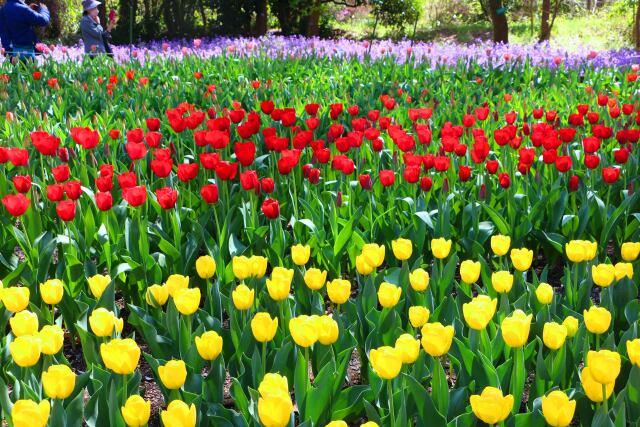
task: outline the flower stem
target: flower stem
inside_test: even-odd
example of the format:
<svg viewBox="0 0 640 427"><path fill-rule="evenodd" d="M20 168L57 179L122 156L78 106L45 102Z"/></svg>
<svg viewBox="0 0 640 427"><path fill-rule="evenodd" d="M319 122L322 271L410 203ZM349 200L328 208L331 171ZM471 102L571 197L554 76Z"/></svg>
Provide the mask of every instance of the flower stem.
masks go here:
<svg viewBox="0 0 640 427"><path fill-rule="evenodd" d="M395 426L394 403L392 387L392 381L388 379L387 384L387 391L389 399L390 421L390 425L391 427L395 427Z"/></svg>

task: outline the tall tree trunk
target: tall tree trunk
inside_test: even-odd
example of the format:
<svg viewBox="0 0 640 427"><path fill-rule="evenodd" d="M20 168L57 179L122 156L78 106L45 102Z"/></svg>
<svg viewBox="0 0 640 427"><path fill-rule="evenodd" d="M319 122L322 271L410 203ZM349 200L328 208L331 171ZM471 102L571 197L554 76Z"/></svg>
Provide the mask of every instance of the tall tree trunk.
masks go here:
<svg viewBox="0 0 640 427"><path fill-rule="evenodd" d="M586 8L588 12L590 12L592 8L592 0L586 0Z"/></svg>
<svg viewBox="0 0 640 427"><path fill-rule="evenodd" d="M306 31L306 36L311 37L315 37L319 36L320 29L319 25L319 21L321 13L320 5L318 0L315 0L309 15L308 17Z"/></svg>
<svg viewBox="0 0 640 427"><path fill-rule="evenodd" d="M551 4L551 0L542 0L541 23L539 41L541 42L550 40L550 35L551 29L549 24Z"/></svg>
<svg viewBox="0 0 640 427"><path fill-rule="evenodd" d="M261 36L267 34L268 24L268 17L267 0L256 0L256 20L254 34L257 36Z"/></svg>
<svg viewBox="0 0 640 427"><path fill-rule="evenodd" d="M634 25L634 32L635 46L636 50L640 50L640 2L639 0L636 12L636 13Z"/></svg>
<svg viewBox="0 0 640 427"><path fill-rule="evenodd" d="M490 15L493 27L493 41L497 43L508 43L508 24L505 10L503 6L502 0L489 0Z"/></svg>

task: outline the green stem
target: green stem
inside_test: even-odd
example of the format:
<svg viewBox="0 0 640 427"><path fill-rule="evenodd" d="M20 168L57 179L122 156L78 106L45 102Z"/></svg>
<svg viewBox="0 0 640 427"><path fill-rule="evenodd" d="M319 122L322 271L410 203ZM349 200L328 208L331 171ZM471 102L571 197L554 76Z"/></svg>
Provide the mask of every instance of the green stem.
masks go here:
<svg viewBox="0 0 640 427"><path fill-rule="evenodd" d="M267 372L266 365L266 351L267 343L266 341L262 343L262 361L263 375L263 379L266 375L266 370Z"/></svg>
<svg viewBox="0 0 640 427"><path fill-rule="evenodd" d="M605 414L609 415L608 414L608 399L606 395L606 385L604 384L601 385L602 389L602 394L604 409Z"/></svg>
<svg viewBox="0 0 640 427"><path fill-rule="evenodd" d="M387 391L389 399L390 421L390 425L391 427L395 427L394 403L392 385L392 380L388 380L387 383Z"/></svg>

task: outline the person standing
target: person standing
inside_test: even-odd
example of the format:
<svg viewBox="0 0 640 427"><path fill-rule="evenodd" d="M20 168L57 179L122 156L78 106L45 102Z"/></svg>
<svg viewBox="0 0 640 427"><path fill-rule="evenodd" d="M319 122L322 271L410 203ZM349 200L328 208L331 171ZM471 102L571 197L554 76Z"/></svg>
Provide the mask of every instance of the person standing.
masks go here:
<svg viewBox="0 0 640 427"><path fill-rule="evenodd" d="M35 47L38 40L33 27L43 27L49 25L50 19L50 14L48 8L43 4L38 1L28 4L21 0L6 0L5 4L0 11L0 42L6 53L10 58L31 59L35 59L36 51Z"/></svg>
<svg viewBox="0 0 640 427"><path fill-rule="evenodd" d="M98 7L101 3L95 0L82 0L83 16L80 22L80 26L85 52L92 57L98 54L105 54L112 55L109 43L111 38L110 31L116 26L116 19L110 19L105 31L100 23L99 12Z"/></svg>

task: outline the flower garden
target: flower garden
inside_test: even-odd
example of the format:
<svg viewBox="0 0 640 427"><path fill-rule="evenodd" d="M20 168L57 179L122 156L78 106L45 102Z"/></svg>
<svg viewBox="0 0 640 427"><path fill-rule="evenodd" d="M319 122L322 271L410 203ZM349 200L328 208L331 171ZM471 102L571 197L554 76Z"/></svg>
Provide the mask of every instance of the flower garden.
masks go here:
<svg viewBox="0 0 640 427"><path fill-rule="evenodd" d="M640 424L640 321L639 278L640 231L639 164L640 117L638 71L633 52L565 53L546 46L520 47L481 45L467 47L268 38L168 43L117 49L115 61L97 57L88 68L74 48L39 46L46 54L33 64L0 64L0 223L0 318L6 332L1 344L0 408L8 426L322 427L355 426L623 426Z"/></svg>

